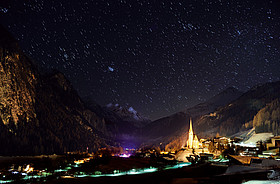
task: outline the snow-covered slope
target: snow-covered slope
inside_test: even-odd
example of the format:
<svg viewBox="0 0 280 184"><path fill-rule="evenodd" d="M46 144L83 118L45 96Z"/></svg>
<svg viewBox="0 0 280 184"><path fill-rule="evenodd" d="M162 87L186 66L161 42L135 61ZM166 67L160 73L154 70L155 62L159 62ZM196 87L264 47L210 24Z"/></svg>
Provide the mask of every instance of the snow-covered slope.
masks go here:
<svg viewBox="0 0 280 184"><path fill-rule="evenodd" d="M114 104L110 103L105 108L105 109L114 113L121 119L124 121L132 123L137 127L142 127L149 123L150 121L149 119L144 117L139 113L132 107L127 108L123 107L118 104Z"/></svg>
<svg viewBox="0 0 280 184"><path fill-rule="evenodd" d="M259 133L257 134L255 133L247 140L243 142L246 144L256 145L258 141L260 141L264 142L268 140L272 137L274 136L271 132L269 133Z"/></svg>

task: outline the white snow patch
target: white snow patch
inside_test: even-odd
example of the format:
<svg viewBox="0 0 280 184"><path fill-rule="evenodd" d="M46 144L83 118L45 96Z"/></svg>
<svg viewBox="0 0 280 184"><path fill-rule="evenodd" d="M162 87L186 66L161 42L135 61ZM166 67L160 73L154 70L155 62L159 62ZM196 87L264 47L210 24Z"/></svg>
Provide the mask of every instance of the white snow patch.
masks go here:
<svg viewBox="0 0 280 184"><path fill-rule="evenodd" d="M137 111L132 108L134 107L129 107L128 111L134 114L137 114Z"/></svg>
<svg viewBox="0 0 280 184"><path fill-rule="evenodd" d="M263 142L268 140L273 137L275 136L271 133L257 133L259 134L254 133L249 139L244 142L244 144L257 145L255 144L259 141L263 141Z"/></svg>
<svg viewBox="0 0 280 184"><path fill-rule="evenodd" d="M250 180L252 181L247 181L241 184L279 184L280 182L280 180Z"/></svg>
<svg viewBox="0 0 280 184"><path fill-rule="evenodd" d="M133 117L135 120L139 120L139 117L135 114L134 113Z"/></svg>

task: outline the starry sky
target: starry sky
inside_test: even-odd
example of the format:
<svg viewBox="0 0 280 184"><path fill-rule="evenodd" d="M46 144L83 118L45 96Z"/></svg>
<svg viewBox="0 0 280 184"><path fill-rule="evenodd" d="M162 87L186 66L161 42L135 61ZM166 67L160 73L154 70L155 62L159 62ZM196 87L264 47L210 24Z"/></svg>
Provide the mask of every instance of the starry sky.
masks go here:
<svg viewBox="0 0 280 184"><path fill-rule="evenodd" d="M131 106L145 116L154 119L169 115L205 101L228 87L233 86L242 91L246 91L252 86L262 83L280 80L280 0L170 0L166 1L152 0L58 0L12 0L0 3L1 22L19 41L23 51L34 60L42 72L49 72L54 69L61 71L72 83L74 87L85 100L91 99L103 106L109 103L116 103L127 107Z"/></svg>

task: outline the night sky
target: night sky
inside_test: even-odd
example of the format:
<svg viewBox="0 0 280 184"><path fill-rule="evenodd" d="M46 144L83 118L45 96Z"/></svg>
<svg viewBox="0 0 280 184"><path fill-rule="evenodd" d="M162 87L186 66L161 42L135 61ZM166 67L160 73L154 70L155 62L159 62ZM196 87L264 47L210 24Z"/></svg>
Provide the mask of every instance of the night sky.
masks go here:
<svg viewBox="0 0 280 184"><path fill-rule="evenodd" d="M256 84L280 80L280 0L274 0L182 0L166 1L152 0L148 1L132 0L114 0L110 1L98 0L16 0L0 4L1 22L19 41L24 52L32 58L43 72L48 72L54 69L61 71L70 80L80 96L90 98L101 105L116 103L128 107L132 106L145 116L154 119L165 116L182 110L204 101L228 87L233 86L244 92Z"/></svg>

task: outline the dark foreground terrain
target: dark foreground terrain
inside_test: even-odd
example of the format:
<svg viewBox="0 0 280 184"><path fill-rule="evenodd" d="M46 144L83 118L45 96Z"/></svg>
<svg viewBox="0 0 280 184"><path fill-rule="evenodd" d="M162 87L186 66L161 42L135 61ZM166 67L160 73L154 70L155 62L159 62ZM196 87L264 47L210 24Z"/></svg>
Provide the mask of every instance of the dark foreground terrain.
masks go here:
<svg viewBox="0 0 280 184"><path fill-rule="evenodd" d="M86 184L90 183L103 184L111 183L130 184L140 183L151 184L170 184L193 183L207 183L205 184L224 183L230 184L241 183L250 180L267 180L267 173L263 171L249 174L243 173L234 173L231 175L223 175L228 167L227 165L216 164L212 163L202 163L194 165L190 165L187 163L178 163L168 162L164 163L161 158L125 158L113 157L109 158L89 157L81 155L52 155L53 156L21 157L0 157L0 183L4 182L19 183L32 183L61 184L74 184L79 183ZM26 169L28 164L35 169L30 172ZM144 173L144 168L150 168L152 171ZM75 164L74 161L81 160L85 163Z"/></svg>
<svg viewBox="0 0 280 184"><path fill-rule="evenodd" d="M242 177L226 177L216 176L223 174L227 168L223 166L215 166L208 164L203 164L205 165L191 166L176 169L160 171L153 173L133 175L128 175L116 177L100 177L96 178L92 177L76 178L59 178L61 179L45 182L48 184L61 184L92 183L104 184L111 183L132 184L137 183L141 183L145 184L149 183L154 184L170 184L193 183L208 183L206 184L215 183L241 183L243 179Z"/></svg>

